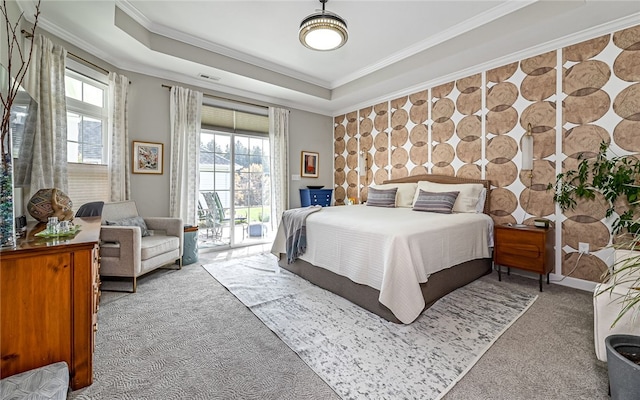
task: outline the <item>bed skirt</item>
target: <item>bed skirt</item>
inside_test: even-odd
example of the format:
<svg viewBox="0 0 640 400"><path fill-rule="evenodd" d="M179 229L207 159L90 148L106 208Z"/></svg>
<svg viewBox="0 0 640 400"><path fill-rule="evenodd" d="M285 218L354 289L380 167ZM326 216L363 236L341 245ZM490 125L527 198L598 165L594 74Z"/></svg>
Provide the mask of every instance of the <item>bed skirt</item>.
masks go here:
<svg viewBox="0 0 640 400"><path fill-rule="evenodd" d="M322 288L330 291L379 316L394 323L401 323L389 309L378 301L380 292L368 286L356 283L345 277L320 267L316 267L309 263L299 259L291 264L287 264L286 254L280 254L279 266L297 275ZM425 303L425 310L442 297L456 289L492 272L492 258L485 258L469 261L440 271L430 276L428 282L420 284Z"/></svg>

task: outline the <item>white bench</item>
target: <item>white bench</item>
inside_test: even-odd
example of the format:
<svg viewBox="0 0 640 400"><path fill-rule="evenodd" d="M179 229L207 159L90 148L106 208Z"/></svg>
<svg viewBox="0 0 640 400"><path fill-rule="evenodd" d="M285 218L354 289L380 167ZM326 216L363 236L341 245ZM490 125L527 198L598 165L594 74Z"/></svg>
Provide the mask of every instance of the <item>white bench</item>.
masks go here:
<svg viewBox="0 0 640 400"><path fill-rule="evenodd" d="M621 310L624 297L630 289L623 283L619 283L611 290L612 282L608 281L596 286L593 297L594 307L594 338L596 355L599 360L603 361L607 360L605 341L606 337L613 334L627 334L640 335L640 320L634 320L634 314L638 313L638 310L631 309L619 320L613 328L611 326ZM615 250L614 265L621 265L626 259L640 257L640 252L636 251L622 250ZM623 278L635 278L635 274ZM639 314L636 318L640 318Z"/></svg>

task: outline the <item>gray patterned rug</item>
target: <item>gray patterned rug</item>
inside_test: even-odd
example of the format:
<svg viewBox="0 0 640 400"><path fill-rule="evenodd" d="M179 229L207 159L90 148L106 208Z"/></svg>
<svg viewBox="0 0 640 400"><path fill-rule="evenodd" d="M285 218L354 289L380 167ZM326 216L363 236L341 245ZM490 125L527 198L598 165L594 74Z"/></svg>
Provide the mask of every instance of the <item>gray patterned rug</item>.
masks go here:
<svg viewBox="0 0 640 400"><path fill-rule="evenodd" d="M476 281L446 296L431 307L410 325L399 325L386 321L340 297L322 289L277 266L276 258L268 253L203 266L207 271L242 302L292 349L330 386L344 399L439 399L455 385L504 331L527 310L537 297L526 293L506 289L497 282Z"/></svg>

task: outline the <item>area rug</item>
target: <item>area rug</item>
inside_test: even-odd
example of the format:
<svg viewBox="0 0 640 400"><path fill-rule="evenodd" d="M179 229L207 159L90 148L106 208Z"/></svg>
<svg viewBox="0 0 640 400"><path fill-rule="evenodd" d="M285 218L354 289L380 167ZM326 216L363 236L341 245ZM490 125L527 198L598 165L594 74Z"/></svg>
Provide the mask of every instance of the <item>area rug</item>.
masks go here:
<svg viewBox="0 0 640 400"><path fill-rule="evenodd" d="M344 399L439 399L453 387L509 326L533 304L537 296L504 288L496 281L478 280L445 296L422 314L416 321L409 325L400 325L389 322L332 293L318 287L278 266L276 258L270 254L255 255L203 266L207 271L242 302L292 349L303 361Z"/></svg>

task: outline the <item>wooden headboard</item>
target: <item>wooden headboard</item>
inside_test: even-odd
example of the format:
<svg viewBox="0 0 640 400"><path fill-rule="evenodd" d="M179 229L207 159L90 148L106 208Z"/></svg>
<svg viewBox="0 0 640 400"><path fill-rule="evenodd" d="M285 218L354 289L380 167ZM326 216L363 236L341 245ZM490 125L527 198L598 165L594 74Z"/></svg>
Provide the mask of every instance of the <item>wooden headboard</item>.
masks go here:
<svg viewBox="0 0 640 400"><path fill-rule="evenodd" d="M483 213L490 215L490 189L491 185L489 180L474 179L443 175L421 174L423 175L417 175L394 179L384 181L383 184L394 183L413 183L421 181L428 181L436 183L449 184L476 183L482 184L486 189L486 198L483 211Z"/></svg>

